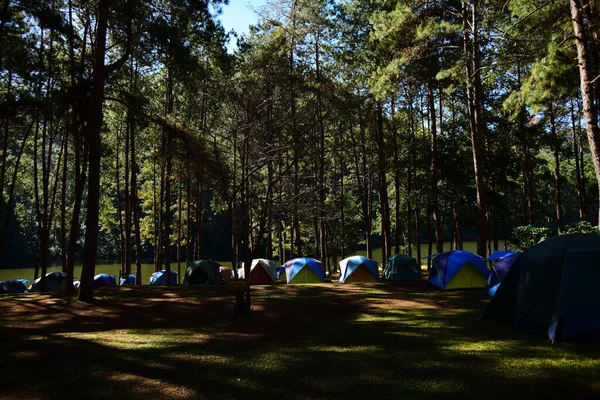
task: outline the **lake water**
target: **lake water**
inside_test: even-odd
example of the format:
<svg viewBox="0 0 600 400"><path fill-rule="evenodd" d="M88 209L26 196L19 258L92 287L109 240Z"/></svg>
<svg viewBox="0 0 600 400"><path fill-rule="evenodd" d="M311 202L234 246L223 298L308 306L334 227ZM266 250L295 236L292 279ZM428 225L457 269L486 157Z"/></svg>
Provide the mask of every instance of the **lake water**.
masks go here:
<svg viewBox="0 0 600 400"><path fill-rule="evenodd" d="M34 268L26 268L22 269L0 269L0 280L15 279L24 279L33 280L34 274ZM97 274L103 273L118 276L122 264L113 264L97 264L95 272ZM142 283L146 285L154 270L153 264L142 264ZM464 242L464 250L475 252L476 248L476 242ZM381 262L381 249L374 249L373 254L373 259L378 262ZM422 257L428 254L428 244L421 244L421 253ZM80 277L82 265L77 265L74 274L76 281ZM48 272L62 271L62 269L60 265L48 268ZM216 261L222 265L231 268L231 261ZM171 267L173 271L177 271L177 264L172 262ZM185 263L181 263L181 273L184 274L185 270ZM366 256L366 251L358 251L357 254ZM445 243L445 250L449 250L449 243ZM135 265L132 265L132 273L135 273ZM421 261L424 266L428 263L423 259ZM413 254L416 258L416 250ZM345 256L350 256L350 253Z"/></svg>

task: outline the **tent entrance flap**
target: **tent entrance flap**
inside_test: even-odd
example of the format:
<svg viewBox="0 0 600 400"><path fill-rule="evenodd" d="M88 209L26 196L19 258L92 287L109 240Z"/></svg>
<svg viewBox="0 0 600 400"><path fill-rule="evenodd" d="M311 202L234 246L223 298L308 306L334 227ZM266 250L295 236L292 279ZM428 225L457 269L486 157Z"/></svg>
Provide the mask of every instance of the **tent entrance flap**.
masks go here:
<svg viewBox="0 0 600 400"><path fill-rule="evenodd" d="M256 265L250 273L249 278L249 284L273 284L274 282L271 276L267 273L262 265Z"/></svg>
<svg viewBox="0 0 600 400"><path fill-rule="evenodd" d="M352 272L345 280L346 283L361 282L377 281L377 279L369 269L365 265L360 265L357 269Z"/></svg>
<svg viewBox="0 0 600 400"><path fill-rule="evenodd" d="M488 278L482 274L476 266L472 262L468 262L461 267L446 286L446 289L467 288L485 288L487 284Z"/></svg>
<svg viewBox="0 0 600 400"><path fill-rule="evenodd" d="M321 283L323 282L315 272L308 266L304 266L301 270L297 272L293 279L288 283L292 284L315 283Z"/></svg>

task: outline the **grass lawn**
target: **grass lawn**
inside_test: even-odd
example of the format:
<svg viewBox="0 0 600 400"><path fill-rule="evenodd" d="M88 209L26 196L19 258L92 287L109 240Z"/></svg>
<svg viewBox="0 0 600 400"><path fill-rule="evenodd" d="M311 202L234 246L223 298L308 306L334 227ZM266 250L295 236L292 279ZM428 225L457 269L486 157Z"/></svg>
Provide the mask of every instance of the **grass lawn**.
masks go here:
<svg viewBox="0 0 600 400"><path fill-rule="evenodd" d="M514 330L511 326L477 321L485 305L480 292L439 292L418 283L377 283L358 285L329 284L298 286L277 285L253 288L253 313L236 321L233 317L233 295L224 288L147 287L135 288L108 288L98 291L95 304L80 303L73 299L42 294L0 297L0 399L137 399L141 398L202 399L264 398L303 399L328 398L421 399L425 398L550 399L600 398L600 343L580 342L549 344L546 338Z"/></svg>

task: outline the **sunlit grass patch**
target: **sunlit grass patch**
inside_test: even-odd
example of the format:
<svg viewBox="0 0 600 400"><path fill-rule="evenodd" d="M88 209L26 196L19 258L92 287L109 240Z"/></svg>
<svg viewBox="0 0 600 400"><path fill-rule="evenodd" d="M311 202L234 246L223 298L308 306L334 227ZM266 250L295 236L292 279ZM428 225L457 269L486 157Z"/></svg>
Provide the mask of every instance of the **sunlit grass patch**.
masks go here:
<svg viewBox="0 0 600 400"><path fill-rule="evenodd" d="M91 342L115 349L130 350L138 350L175 347L183 346L187 341L197 343L205 341L210 335L205 335L195 334L192 336L188 333L182 337L176 332L167 331L149 332L144 332L129 330L121 330L117 331L86 332L82 333L67 333L57 334L58 337L83 340Z"/></svg>

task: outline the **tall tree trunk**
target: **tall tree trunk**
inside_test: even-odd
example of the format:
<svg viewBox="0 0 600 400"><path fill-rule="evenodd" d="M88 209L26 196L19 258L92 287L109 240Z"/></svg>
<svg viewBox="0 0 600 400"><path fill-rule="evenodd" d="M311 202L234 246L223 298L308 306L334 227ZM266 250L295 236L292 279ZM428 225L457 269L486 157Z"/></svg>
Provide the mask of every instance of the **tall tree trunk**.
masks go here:
<svg viewBox="0 0 600 400"><path fill-rule="evenodd" d="M430 115L429 121L431 136L431 200L434 223L436 246L436 253L443 253L443 231L442 218L439 203L438 177L437 144L437 129L433 79L430 78L428 84L428 100Z"/></svg>
<svg viewBox="0 0 600 400"><path fill-rule="evenodd" d="M121 190L120 167L119 155L120 153L120 140L119 136L120 128L117 128L116 135L115 151L116 157L116 175L115 175L117 194L117 209L119 232L119 256L121 267L119 275L121 276L125 274L125 236L123 218L123 203L121 199L122 195ZM127 164L127 155L125 157L126 162ZM128 127L126 127L126 132L128 131Z"/></svg>
<svg viewBox="0 0 600 400"><path fill-rule="evenodd" d="M583 103L583 112L586 123L586 130L589 144L590 152L594 167L600 196L600 134L598 128L598 111L596 101L594 94L594 84L598 71L593 71L593 64L590 58L594 56L588 53L588 43L589 39L588 31L589 27L585 25L584 19L582 13L582 2L579 0L570 0L570 4L571 14L576 41L580 79L581 92ZM600 209L599 214L598 223L600 228Z"/></svg>
<svg viewBox="0 0 600 400"><path fill-rule="evenodd" d="M408 100L408 106L409 130L408 153L407 180L407 189L406 198L407 196L406 204L407 209L408 247L408 255L412 257L412 243L413 233L412 229L413 211L412 192L414 172L414 149L415 127L414 115L413 98L412 94L409 88L406 88L406 92ZM418 236L418 229L417 234Z"/></svg>
<svg viewBox="0 0 600 400"><path fill-rule="evenodd" d="M61 258L62 272L67 273L67 259L66 224L67 202L67 190L68 150L69 146L68 142L69 136L69 111L67 111L65 120L64 135L63 139L65 143L61 184L61 201L60 224L60 240Z"/></svg>
<svg viewBox="0 0 600 400"><path fill-rule="evenodd" d="M395 228L394 235L394 254L400 254L400 245L402 233L400 219L401 219L400 214L401 207L400 206L401 170L399 158L399 153L400 151L398 141L398 133L396 128L395 113L395 104L392 98L391 107L391 111L393 146L394 168L394 228ZM387 261L384 262L384 266L387 262Z"/></svg>
<svg viewBox="0 0 600 400"><path fill-rule="evenodd" d="M552 102L550 102L548 110L550 119L550 127L552 135L555 169L555 205L558 233L561 234L563 229L563 223L560 180L561 180L560 165L560 139L556 128L554 108Z"/></svg>
<svg viewBox="0 0 600 400"><path fill-rule="evenodd" d="M382 252L382 263L386 263L391 251L391 233L389 207L388 188L386 172L386 147L384 135L383 116L383 106L381 102L377 102L376 106L377 116L376 114L377 122L376 138L378 149L378 189L381 218L381 225L383 241Z"/></svg>
<svg viewBox="0 0 600 400"><path fill-rule="evenodd" d="M10 134L9 130L10 126L9 121L9 114L7 113L4 119L3 129L2 136L2 157L0 157L0 200L4 200L4 191L5 181L8 159L8 150L10 138ZM8 73L8 80L6 97L9 98L11 97L12 80L12 73L10 70ZM3 201L0 201L0 219L2 216L2 209ZM7 208L6 212L8 216L9 211ZM4 22L2 20L2 27Z"/></svg>
<svg viewBox="0 0 600 400"><path fill-rule="evenodd" d="M97 29L92 78L92 89L88 114L87 136L88 154L88 167L89 171L85 242L84 249L84 264L82 269L79 296L80 301L91 301L93 297L93 279L95 272L95 266L97 254L99 226L101 154L101 135L103 123L103 106L105 81L108 73L117 70L126 62L130 54L132 37L132 19L135 0L129 0L127 4L129 9L127 32L127 50L114 64L105 65L106 39L108 26L109 8L109 0L98 0L96 25Z"/></svg>
<svg viewBox="0 0 600 400"><path fill-rule="evenodd" d="M162 235L164 257L166 280L166 285L171 285L171 267L170 263L171 253L171 221L172 217L171 204L171 189L172 167L172 142L171 133L163 130L164 150L164 155L166 158L166 171L164 185L163 222L163 237ZM172 115L174 106L173 95L173 76L172 67L167 66L168 71L167 93L167 107L166 111L168 116Z"/></svg>
<svg viewBox="0 0 600 400"><path fill-rule="evenodd" d="M130 202L131 202L130 209L133 214L134 229L136 252L136 276L135 285L141 285L142 279L142 258L141 235L140 223L139 222L141 216L140 213L138 201L137 182L137 167L135 143L135 120L132 112L131 116L130 127L130 132L131 173L130 180L131 178L130 191L131 189ZM128 282L128 277L126 277L126 278Z"/></svg>
<svg viewBox="0 0 600 400"><path fill-rule="evenodd" d="M130 190L130 147L132 132L131 122L132 118L132 112L127 111L127 117L126 131L124 155L125 164L124 177L125 186L124 195L125 226L124 235L125 240L124 243L124 263L125 267L124 272L127 283L131 273L131 252L132 248L131 243L132 218L131 215L132 211L131 207Z"/></svg>
<svg viewBox="0 0 600 400"><path fill-rule="evenodd" d="M92 82L92 90L89 111L89 119L87 136L88 150L88 167L89 171L87 208L84 253L84 263L82 268L79 295L79 300L89 302L93 297L93 279L95 272L99 227L100 187L101 153L101 132L103 124L103 103L106 74L105 58L107 29L109 12L108 0L98 0L97 29Z"/></svg>
<svg viewBox="0 0 600 400"><path fill-rule="evenodd" d="M474 1L471 6L472 10L472 18L469 22L468 1L462 0L464 47L467 82L467 98L469 106L472 151L475 177L477 212L476 222L478 234L477 241L477 252L481 257L486 257L487 229L486 204L485 199L486 193L484 180L482 143L484 132L482 88L481 84L479 62L479 50L477 16L477 10L478 0Z"/></svg>
<svg viewBox="0 0 600 400"><path fill-rule="evenodd" d="M573 100L571 97L570 102L571 125L572 131L572 139L576 173L576 183L578 202L579 217L580 221L586 221L586 209L585 190L581 172L580 168L579 147L579 143L580 141L578 133L576 124L576 120L573 102Z"/></svg>

